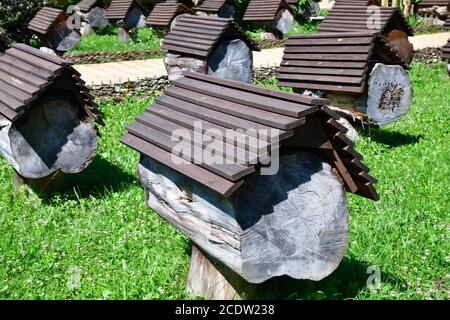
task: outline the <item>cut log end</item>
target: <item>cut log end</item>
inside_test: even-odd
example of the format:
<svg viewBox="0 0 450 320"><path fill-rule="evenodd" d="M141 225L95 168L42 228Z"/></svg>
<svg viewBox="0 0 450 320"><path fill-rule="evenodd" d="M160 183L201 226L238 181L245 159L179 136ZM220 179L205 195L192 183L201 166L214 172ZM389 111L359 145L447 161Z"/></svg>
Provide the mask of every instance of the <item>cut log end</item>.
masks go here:
<svg viewBox="0 0 450 320"><path fill-rule="evenodd" d="M411 83L408 76L402 67L397 65L385 65L380 63L375 65L371 73L368 84L368 93L367 114L370 120L376 123L381 127L398 120L407 113L412 102L413 96L413 91Z"/></svg>
<svg viewBox="0 0 450 320"><path fill-rule="evenodd" d="M48 97L40 100L18 120L13 123L4 118L0 117L0 152L14 168L20 176L26 179L39 179L51 176L58 171L65 173L79 173L88 166L96 152L97 146L97 131L95 127L79 108L74 105L69 98L57 97Z"/></svg>
<svg viewBox="0 0 450 320"><path fill-rule="evenodd" d="M272 176L253 175L229 198L225 198L204 186L151 159L143 158L138 169L140 180L148 191L147 204L156 212L185 234L205 252L248 282L258 284L275 277L286 275L296 279L321 280L335 270L344 256L348 241L348 215L346 194L339 178L328 164L313 154L302 151L291 151L280 155L280 171ZM185 193L191 194L188 201Z"/></svg>

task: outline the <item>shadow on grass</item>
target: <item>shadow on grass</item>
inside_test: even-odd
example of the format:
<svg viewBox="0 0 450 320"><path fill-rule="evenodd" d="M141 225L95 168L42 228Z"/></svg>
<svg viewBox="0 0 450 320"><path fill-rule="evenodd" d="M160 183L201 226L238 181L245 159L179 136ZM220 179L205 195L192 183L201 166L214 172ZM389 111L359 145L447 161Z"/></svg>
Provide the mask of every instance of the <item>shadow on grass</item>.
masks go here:
<svg viewBox="0 0 450 320"><path fill-rule="evenodd" d="M417 143L424 138L422 135L415 135L407 134L399 132L392 131L388 131L381 129L372 129L370 133L366 132L363 134L366 136L370 136L372 140L386 145L393 148L405 145L409 145Z"/></svg>
<svg viewBox="0 0 450 320"><path fill-rule="evenodd" d="M344 258L338 268L330 275L321 281L301 280L296 280L286 276L272 279L263 284L258 291L257 299L283 299L287 300L302 299L316 299L337 300L354 298L362 291L367 290L367 280L371 274L367 274L367 269L370 264L366 262L362 262L352 259ZM394 275L385 273L381 269L381 280L383 284L399 285L402 281Z"/></svg>
<svg viewBox="0 0 450 320"><path fill-rule="evenodd" d="M131 175L124 171L119 167L111 163L105 159L97 155L89 166L82 173L71 175L69 184L61 194L69 198L84 198L92 196L101 197L107 192L117 192L125 189L135 181L137 180L137 177Z"/></svg>

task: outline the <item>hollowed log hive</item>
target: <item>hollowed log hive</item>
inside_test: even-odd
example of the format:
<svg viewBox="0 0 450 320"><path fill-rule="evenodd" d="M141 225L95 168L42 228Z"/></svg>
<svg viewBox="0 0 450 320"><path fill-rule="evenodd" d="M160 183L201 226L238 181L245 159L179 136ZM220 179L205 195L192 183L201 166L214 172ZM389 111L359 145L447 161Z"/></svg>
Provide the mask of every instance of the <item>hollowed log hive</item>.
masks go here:
<svg viewBox="0 0 450 320"><path fill-rule="evenodd" d="M408 112L413 96L412 86L406 73L413 57L413 48L407 37L413 33L404 20L402 15L397 9L377 7L380 13L375 24L369 23L371 15L365 6L355 7L337 3L319 27L319 33L308 35L295 35L289 36L278 76L280 85L293 87L295 92L312 94L329 99L332 107L352 121L363 124L368 122L381 127L399 119Z"/></svg>
<svg viewBox="0 0 450 320"><path fill-rule="evenodd" d="M234 18L236 13L236 5L234 0L203 0L193 9L196 14L199 15L215 16L223 18Z"/></svg>
<svg viewBox="0 0 450 320"><path fill-rule="evenodd" d="M147 18L145 22L156 32L161 35L166 35L171 29L175 24L178 16L182 14L193 14L190 8L183 4L175 1L166 1L168 2L159 3L154 7L150 14Z"/></svg>
<svg viewBox="0 0 450 320"><path fill-rule="evenodd" d="M337 268L345 252L349 238L346 190L376 201L378 197L373 185L377 181L368 174L368 168L362 164L362 156L354 150L353 144L345 135L346 129L338 123L340 116L326 107L327 100L262 88L257 86L195 73L186 72L150 107L130 125L121 141L141 154L138 173L146 193L146 201L149 206L194 242L193 254L187 288L192 294L212 299L231 299L249 293L250 288L278 276L287 275L296 279L321 280ZM174 134L182 132L183 139L174 141ZM193 152L180 152L180 145ZM207 156L213 156L215 161L204 161ZM271 172L265 171L274 166L278 168ZM194 135L201 134L201 140Z"/></svg>
<svg viewBox="0 0 450 320"><path fill-rule="evenodd" d="M69 17L63 10L46 7L42 7L30 22L28 27L37 37L42 45L46 46L56 51L64 52L76 47L80 41L80 34L73 28L69 28L67 22Z"/></svg>
<svg viewBox="0 0 450 320"><path fill-rule="evenodd" d="M216 76L220 78L248 82L252 81L253 69L253 57L252 50L260 50L232 20L223 18L186 15L181 15L177 20L175 25L163 41L161 48L167 52L164 61L170 80L175 80L180 77L183 71L193 71Z"/></svg>
<svg viewBox="0 0 450 320"><path fill-rule="evenodd" d="M80 78L80 74L72 68L69 62L54 56L46 54L34 48L21 44L13 44L0 59L0 152L14 169L20 179L32 185L40 185L46 188L51 188L50 180L59 174L69 174L81 172L88 166L96 152L97 146L97 131L94 121L101 122L100 113L96 107L91 95Z"/></svg>
<svg viewBox="0 0 450 320"><path fill-rule="evenodd" d="M249 3L244 15L243 20L245 22L251 23L255 28L262 28L269 32L273 33L276 37L281 38L289 32L294 20L294 12L290 5L284 0L251 0Z"/></svg>

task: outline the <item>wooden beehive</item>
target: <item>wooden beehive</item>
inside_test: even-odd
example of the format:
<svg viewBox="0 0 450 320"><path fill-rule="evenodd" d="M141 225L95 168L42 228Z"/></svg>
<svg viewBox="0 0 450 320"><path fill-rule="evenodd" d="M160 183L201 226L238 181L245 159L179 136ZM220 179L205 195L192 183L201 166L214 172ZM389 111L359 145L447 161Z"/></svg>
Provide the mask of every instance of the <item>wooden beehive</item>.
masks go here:
<svg viewBox="0 0 450 320"><path fill-rule="evenodd" d="M13 44L0 59L0 152L14 169L18 178L33 186L51 188L52 182L59 174L68 173L77 173L83 170L91 161L96 152L97 144L97 132L94 122L101 122L101 115L79 74L67 61L23 44Z"/></svg>
<svg viewBox="0 0 450 320"><path fill-rule="evenodd" d="M338 265L344 255L348 240L348 219L345 190L376 201L378 197L373 185L377 181L367 173L369 169L362 163L362 156L354 150L354 145L345 135L346 129L339 124L340 116L326 107L327 100L263 88L254 85L188 72L179 79L150 107L130 125L121 141L141 154L141 159L138 169L139 178L145 189L147 205L195 242L187 288L195 295L210 298L230 299L241 293L239 287L260 283L277 276L288 275L296 279L320 280L330 274ZM214 137L214 148L210 143L210 137ZM214 161L208 161L210 155L214 156Z"/></svg>
<svg viewBox="0 0 450 320"><path fill-rule="evenodd" d="M444 25L444 29L449 30L450 30L450 12L449 15L448 15Z"/></svg>
<svg viewBox="0 0 450 320"><path fill-rule="evenodd" d="M289 32L294 20L294 15L293 10L286 0L250 0L242 21L250 23L257 28L262 28L269 32L273 33L276 37L280 38Z"/></svg>
<svg viewBox="0 0 450 320"><path fill-rule="evenodd" d="M175 80L180 77L183 71L191 71L209 74L225 79L236 80L246 82L251 82L253 73L253 57L252 50L260 50L244 33L238 25L231 20L225 18L185 15L181 15L172 29L162 42L161 48L167 52L164 61L170 80Z"/></svg>
<svg viewBox="0 0 450 320"><path fill-rule="evenodd" d="M148 13L148 11L144 5L140 1L136 0L113 0L107 10L106 15L110 22L118 24L123 30L128 31L134 28L141 28L145 26L145 17Z"/></svg>
<svg viewBox="0 0 450 320"><path fill-rule="evenodd" d="M234 18L236 11L236 5L234 0L203 0L192 10L198 15L210 15L219 17L224 18Z"/></svg>
<svg viewBox="0 0 450 320"><path fill-rule="evenodd" d="M92 9L97 8L105 8L107 7L106 2L105 0L82 0L76 4L79 8L82 13L89 13Z"/></svg>
<svg viewBox="0 0 450 320"><path fill-rule="evenodd" d="M384 126L399 119L407 113L412 102L413 93L411 83L404 69L408 69L413 57L413 48L407 37L413 33L397 9L379 7L380 16L375 28L368 28L367 22L371 14L367 12L365 6L349 6L336 4L322 23L317 34L291 36L288 41L278 77L280 85L293 87L296 92L302 93L306 90L313 94L330 99L332 105L350 120L359 124L369 122L375 125Z"/></svg>
<svg viewBox="0 0 450 320"><path fill-rule="evenodd" d="M166 35L170 30L172 26L175 22L178 16L182 14L192 14L192 10L185 5L174 0L175 1L168 1L156 4L155 6L146 20L146 24L148 25L158 33L162 35Z"/></svg>
<svg viewBox="0 0 450 320"><path fill-rule="evenodd" d="M67 21L69 17L63 10L47 7L42 7L29 23L28 27L38 38L42 45L46 46L54 50L64 52L76 47L80 40L80 34L74 29L69 28Z"/></svg>

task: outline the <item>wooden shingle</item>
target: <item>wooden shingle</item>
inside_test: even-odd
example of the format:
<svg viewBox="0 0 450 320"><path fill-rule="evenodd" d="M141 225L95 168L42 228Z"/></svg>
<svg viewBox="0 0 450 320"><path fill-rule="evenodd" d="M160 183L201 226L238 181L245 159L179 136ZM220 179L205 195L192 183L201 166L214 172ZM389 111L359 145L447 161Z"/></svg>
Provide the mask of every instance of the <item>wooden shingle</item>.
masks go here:
<svg viewBox="0 0 450 320"><path fill-rule="evenodd" d="M214 49L218 44L220 40L228 36L232 36L234 38L238 38L246 42L251 50L259 50L256 44L246 36L242 29L232 20L224 18L196 16L185 14L180 16L176 24L163 40L161 48L170 52L189 55L205 59Z"/></svg>
<svg viewBox="0 0 450 320"><path fill-rule="evenodd" d="M212 14L217 14L222 7L228 2L228 3L232 3L232 1L228 0L204 0L193 9L195 11L199 11L206 12Z"/></svg>
<svg viewBox="0 0 450 320"><path fill-rule="evenodd" d="M282 9L288 9L293 15L293 11L289 4L284 0L251 0L248 5L243 18L243 21L274 21L279 10Z"/></svg>
<svg viewBox="0 0 450 320"><path fill-rule="evenodd" d="M447 18L444 25L444 29L449 30L450 30L450 13L447 17Z"/></svg>
<svg viewBox="0 0 450 320"><path fill-rule="evenodd" d="M397 30L405 32L409 36L413 36L413 31L406 21L403 15L398 9L389 7L378 7L380 15L379 25L373 24L377 22L375 13L371 11L372 7L368 7L364 5L348 5L345 3L336 3L319 26L318 32L338 32L369 31L375 31L382 34L386 34L393 30Z"/></svg>
<svg viewBox="0 0 450 320"><path fill-rule="evenodd" d="M147 11L145 7L140 1L136 0L113 0L107 10L106 14L106 18L110 19L111 20L118 20L125 19L128 13L132 7L136 6L140 8L145 12Z"/></svg>
<svg viewBox="0 0 450 320"><path fill-rule="evenodd" d="M339 116L326 107L327 100L268 89L240 82L221 79L196 73L186 72L183 77L175 81L162 97L158 98L153 106L148 108L145 113L136 118L136 122L127 127L127 132L121 141L143 155L156 160L212 189L224 196L228 197L240 187L247 177L258 171L262 164L263 159L267 159L269 148L277 138L280 142L281 147L295 147L315 149L322 153L341 175L347 190L371 199L379 199L372 183L377 181L368 174L368 168L361 163L362 156L354 150L354 145L345 135L346 129L337 123ZM183 140L184 146L193 150L192 154L181 154L175 152L176 143L172 140L172 133L179 128L191 133L200 120L202 124L202 133L208 134L206 129L214 129L222 134L222 138L217 138L224 147L222 153L215 155L222 160L217 163L207 163L199 161L206 144L200 141ZM261 142L264 148L255 148L255 144L245 142L240 144L227 140L227 129ZM253 161L240 161L238 154L246 155ZM264 129L264 135L257 129Z"/></svg>
<svg viewBox="0 0 450 320"><path fill-rule="evenodd" d="M367 84L369 62L374 59L381 61L389 58L389 64L401 64L400 59L374 32L365 31L361 32L331 33L320 33L305 35L296 35L290 36L286 44L283 58L278 75L279 85L305 89L359 93L365 92Z"/></svg>
<svg viewBox="0 0 450 320"><path fill-rule="evenodd" d="M48 7L44 7L38 11L38 13L34 17L28 24L28 28L38 34L42 35L46 35L52 28L58 22L67 20L68 16L63 10Z"/></svg>
<svg viewBox="0 0 450 320"><path fill-rule="evenodd" d="M88 107L86 111L99 121L101 121L100 114L83 80L80 79L80 75L71 65L71 63L58 57L47 54L37 49L28 46L24 44L13 44L10 49L6 50L5 55L0 57L0 114L12 122L17 120L37 99L55 88L55 86L72 92L79 101L80 104Z"/></svg>
<svg viewBox="0 0 450 320"><path fill-rule="evenodd" d="M182 3L178 3L174 1L166 1L168 2L159 3L155 6L146 20L146 24L151 26L160 27L169 27L171 23L177 15L184 13L192 13L192 11Z"/></svg>
<svg viewBox="0 0 450 320"><path fill-rule="evenodd" d="M81 12L86 13L88 12L95 7L99 7L103 8L107 5L106 4L104 0L81 0L81 1L77 3L77 5L80 9Z"/></svg>
<svg viewBox="0 0 450 320"><path fill-rule="evenodd" d="M448 0L421 0L417 5L418 8L431 8L435 6L442 7L450 7L450 1Z"/></svg>

